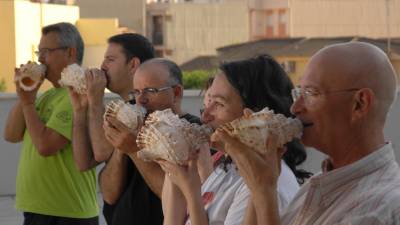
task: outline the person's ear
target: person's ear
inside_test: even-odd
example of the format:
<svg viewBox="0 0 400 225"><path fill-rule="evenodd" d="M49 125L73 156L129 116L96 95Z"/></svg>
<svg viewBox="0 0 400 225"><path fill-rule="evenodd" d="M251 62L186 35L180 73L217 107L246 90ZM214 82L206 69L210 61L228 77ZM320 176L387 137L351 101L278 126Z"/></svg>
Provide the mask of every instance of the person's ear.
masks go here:
<svg viewBox="0 0 400 225"><path fill-rule="evenodd" d="M177 98L181 99L183 96L184 88L183 86L178 84L179 85L176 85L173 87L174 97Z"/></svg>
<svg viewBox="0 0 400 225"><path fill-rule="evenodd" d="M68 56L71 60L76 61L77 61L77 48L73 47L69 47L67 50L68 54Z"/></svg>
<svg viewBox="0 0 400 225"><path fill-rule="evenodd" d="M135 57L134 57L128 62L129 65L129 69L132 74L135 72L140 65L141 63L139 58Z"/></svg>
<svg viewBox="0 0 400 225"><path fill-rule="evenodd" d="M371 89L367 88L363 88L356 92L353 98L354 99L353 110L352 108L353 114L353 119L358 119L364 117L370 112L374 102L375 98L374 92Z"/></svg>

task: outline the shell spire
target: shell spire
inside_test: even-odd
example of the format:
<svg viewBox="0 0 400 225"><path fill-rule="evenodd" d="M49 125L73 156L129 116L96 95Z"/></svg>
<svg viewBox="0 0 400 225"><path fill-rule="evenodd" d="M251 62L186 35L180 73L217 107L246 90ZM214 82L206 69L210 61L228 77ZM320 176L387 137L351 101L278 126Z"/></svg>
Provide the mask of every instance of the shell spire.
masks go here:
<svg viewBox="0 0 400 225"><path fill-rule="evenodd" d="M149 115L139 133L136 141L139 148L138 157L146 161L149 161L157 159L163 159L178 164L184 164L189 158L192 152L200 148L202 144L207 143L212 132L212 129L208 126L191 123L184 119L180 119L177 115L173 113L171 109L167 109L162 111L156 111Z"/></svg>
<svg viewBox="0 0 400 225"><path fill-rule="evenodd" d="M71 87L75 90L74 91L80 94L85 94L86 92L86 84L85 73L85 69L78 65L78 64L74 63L65 67L61 73L61 78L58 82L61 86L66 87Z"/></svg>
<svg viewBox="0 0 400 225"><path fill-rule="evenodd" d="M281 114L275 114L273 110L269 110L267 107L262 110L254 113L247 117L242 117L222 126L227 127L230 132L230 135L238 138L243 143L261 153L265 153L267 151L266 144L269 137L273 134L276 139L273 146L270 148L277 148L281 147L295 138L300 138L302 134L303 126L300 120L292 118L288 118Z"/></svg>
<svg viewBox="0 0 400 225"><path fill-rule="evenodd" d="M43 78L45 74L46 70L46 66L42 64L38 64L35 62L29 62L26 64L22 65L19 69L21 73L22 74L18 77L16 79L22 89L26 91L31 91L35 89Z"/></svg>
<svg viewBox="0 0 400 225"><path fill-rule="evenodd" d="M142 123L146 114L146 109L140 106L136 105L132 105L128 103L126 103L121 100L116 100L109 102L106 106L106 108L104 116L104 121L107 116L109 116L114 117L125 125L132 130L137 130L140 123L141 124Z"/></svg>

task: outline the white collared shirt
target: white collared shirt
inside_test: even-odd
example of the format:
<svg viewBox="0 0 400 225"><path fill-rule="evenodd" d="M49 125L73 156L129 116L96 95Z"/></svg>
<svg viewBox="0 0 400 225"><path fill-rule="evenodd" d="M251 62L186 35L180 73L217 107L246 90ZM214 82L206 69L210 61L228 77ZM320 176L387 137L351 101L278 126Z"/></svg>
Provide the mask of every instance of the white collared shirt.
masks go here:
<svg viewBox="0 0 400 225"><path fill-rule="evenodd" d="M285 212L281 220L284 225L367 225L379 224L396 225L400 224L400 172L399 167L395 160L392 145L389 143L381 148L358 161L344 167L334 170L316 175L303 185Z"/></svg>
<svg viewBox="0 0 400 225"><path fill-rule="evenodd" d="M241 225L243 222L246 210L250 196L250 192L239 173L234 163L227 165L227 171L223 170L222 166L218 166L211 174L203 184L201 189L203 198L203 202L208 215L210 225ZM283 160L281 162L281 173L278 180L278 185L277 189L280 213L287 207L287 206L291 200L295 195L299 188L295 175L293 173ZM186 223L186 225L191 224L189 219Z"/></svg>

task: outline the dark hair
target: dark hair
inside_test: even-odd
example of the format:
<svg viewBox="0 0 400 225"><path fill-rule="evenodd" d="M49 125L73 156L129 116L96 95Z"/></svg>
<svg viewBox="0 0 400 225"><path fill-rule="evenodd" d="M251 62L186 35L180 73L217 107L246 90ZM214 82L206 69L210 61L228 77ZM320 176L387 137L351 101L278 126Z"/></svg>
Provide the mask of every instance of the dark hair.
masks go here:
<svg viewBox="0 0 400 225"><path fill-rule="evenodd" d="M230 84L237 90L242 100L245 107L255 111L259 111L264 108L267 107L277 113L283 114L287 117L293 117L290 111L290 107L293 102L291 96L291 90L294 88L292 82L279 63L270 56L265 55L254 58L226 63L223 63L219 68L225 75ZM286 144L287 150L283 157L284 160L296 176L299 183L303 183L305 178L311 177L311 173L295 168L306 160L306 154L304 146L297 140L295 140Z"/></svg>
<svg viewBox="0 0 400 225"><path fill-rule="evenodd" d="M174 62L165 58L156 58L149 60L142 64L141 64L139 68L144 68L153 64L158 64L164 66L164 68L166 68L169 73L169 80L168 78L169 85L176 85L178 84L183 85L182 72L178 65Z"/></svg>
<svg viewBox="0 0 400 225"><path fill-rule="evenodd" d="M148 39L143 36L139 34L133 33L123 33L125 34L121 34L115 35L113 36L108 39L108 43L113 43L121 45L123 49L124 54L126 58L126 62L128 62L134 57L140 58L139 59L141 64L142 63L146 61L155 57L154 48L153 46Z"/></svg>
<svg viewBox="0 0 400 225"><path fill-rule="evenodd" d="M210 76L203 85L203 86L199 94L201 96L203 96L205 93L211 86L214 80L214 76Z"/></svg>
<svg viewBox="0 0 400 225"><path fill-rule="evenodd" d="M84 48L84 43L82 38L79 32L75 26L70 23L62 22L63 23L58 23L49 25L42 28L42 35L46 35L51 32L56 32L58 35L58 41L59 47L71 47L76 48L77 52L77 57L76 59L78 64L81 65L83 60Z"/></svg>

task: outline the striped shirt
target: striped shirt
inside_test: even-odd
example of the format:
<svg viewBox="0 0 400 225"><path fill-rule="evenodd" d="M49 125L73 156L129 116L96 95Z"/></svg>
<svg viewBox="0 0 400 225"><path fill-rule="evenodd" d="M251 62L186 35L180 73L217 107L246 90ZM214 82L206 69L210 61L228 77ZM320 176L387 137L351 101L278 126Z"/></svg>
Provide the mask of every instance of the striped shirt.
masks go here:
<svg viewBox="0 0 400 225"><path fill-rule="evenodd" d="M395 160L392 146L390 143L356 162L341 168L330 171L325 171L313 177L305 184L301 188L285 212L282 218L282 224L287 225L378 225L400 225L400 172L399 167Z"/></svg>

